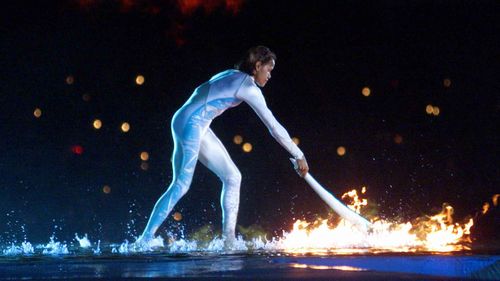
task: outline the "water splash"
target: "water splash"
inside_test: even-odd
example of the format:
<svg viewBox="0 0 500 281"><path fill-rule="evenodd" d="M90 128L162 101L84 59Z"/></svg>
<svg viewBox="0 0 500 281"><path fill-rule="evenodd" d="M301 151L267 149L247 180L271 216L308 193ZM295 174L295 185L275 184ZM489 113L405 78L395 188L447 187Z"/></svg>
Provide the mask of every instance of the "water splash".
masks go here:
<svg viewBox="0 0 500 281"><path fill-rule="evenodd" d="M102 253L100 247L100 243L101 243L99 239L97 245L96 249L93 250L93 253L96 255L100 255Z"/></svg>
<svg viewBox="0 0 500 281"><path fill-rule="evenodd" d="M123 243L110 243L110 241L92 243L86 233L82 238L76 233L72 240L79 243L56 242L55 233L53 233L48 244L36 244L28 241L24 226L20 227L25 240L19 245L14 234L10 241L1 241L0 248L0 257L21 257L33 255L58 256L69 255L125 255L158 253L167 254L192 253L219 254L239 252L244 253L250 253L255 251L271 253L316 253L320 254L329 253L354 253L406 252L425 251L444 252L470 250L471 241L460 238L469 237L473 219L463 225L452 221L453 208L444 203L442 212L433 216L426 216L413 220L415 224L385 221L378 218L373 220L373 227L370 232L361 232L353 228L345 221L336 222L326 219L320 219L313 223L297 221L290 232L284 231L268 240L265 231L255 227L251 230L243 228L238 229L248 240L239 235L230 245L209 227L190 235L190 240L185 233L183 225L175 225L170 232L164 233L145 243L130 235L136 232L134 228L134 221L127 225L126 237L135 243L125 239ZM358 199L354 193L348 196ZM55 225L56 230L62 227Z"/></svg>
<svg viewBox="0 0 500 281"><path fill-rule="evenodd" d="M175 239L170 237L166 246L163 237L158 236L148 241L137 241L131 244L127 239L119 245L112 248L111 252L115 254L123 254L125 255L138 253L159 252L163 252L171 254L199 252L214 253L235 252L244 252L256 250L266 250L270 251L282 249L280 240L273 238L270 242L264 238L255 238L249 241L245 240L242 236L238 236L229 246L221 237L215 237L211 240L207 242L203 241L184 239Z"/></svg>
<svg viewBox="0 0 500 281"><path fill-rule="evenodd" d="M43 248L42 254L47 255L65 255L69 254L69 252L66 244L63 244L60 242L55 241L55 237L51 235L49 243L44 246L42 246Z"/></svg>
<svg viewBox="0 0 500 281"><path fill-rule="evenodd" d="M34 249L31 243L26 241L25 241L23 242L22 242L21 246L17 246L13 243L12 242L11 246L6 249L2 251L3 255L10 256L26 255L30 255L34 254Z"/></svg>
<svg viewBox="0 0 500 281"><path fill-rule="evenodd" d="M75 241L76 239L79 243L81 248L89 248L91 247L91 243L88 238L87 234L86 234L81 238L79 237L77 233L75 233Z"/></svg>

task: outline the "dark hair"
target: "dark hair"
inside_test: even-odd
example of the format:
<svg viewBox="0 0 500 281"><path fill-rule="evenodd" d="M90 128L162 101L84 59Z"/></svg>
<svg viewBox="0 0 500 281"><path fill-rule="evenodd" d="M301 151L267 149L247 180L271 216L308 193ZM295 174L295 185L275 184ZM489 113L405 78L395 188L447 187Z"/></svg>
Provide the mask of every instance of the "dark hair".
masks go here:
<svg viewBox="0 0 500 281"><path fill-rule="evenodd" d="M268 63L272 60L276 60L276 55L268 48L264 46L257 46L251 48L247 51L245 55L235 66L235 68L248 74L252 75L255 68L256 63L259 61L264 64Z"/></svg>

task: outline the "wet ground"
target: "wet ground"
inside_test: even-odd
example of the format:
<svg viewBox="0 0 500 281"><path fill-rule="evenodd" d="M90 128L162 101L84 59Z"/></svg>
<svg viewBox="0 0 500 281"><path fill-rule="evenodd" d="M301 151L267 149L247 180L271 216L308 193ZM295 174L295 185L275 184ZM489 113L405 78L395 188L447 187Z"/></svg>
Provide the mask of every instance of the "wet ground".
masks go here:
<svg viewBox="0 0 500 281"><path fill-rule="evenodd" d="M175 280L500 280L500 255L460 254L449 255L427 254L378 254L332 255L320 256L262 252L250 254L221 254L193 253L176 255L157 253L121 255L102 255L30 256L2 257L0 261L0 280L139 280L148 278Z"/></svg>

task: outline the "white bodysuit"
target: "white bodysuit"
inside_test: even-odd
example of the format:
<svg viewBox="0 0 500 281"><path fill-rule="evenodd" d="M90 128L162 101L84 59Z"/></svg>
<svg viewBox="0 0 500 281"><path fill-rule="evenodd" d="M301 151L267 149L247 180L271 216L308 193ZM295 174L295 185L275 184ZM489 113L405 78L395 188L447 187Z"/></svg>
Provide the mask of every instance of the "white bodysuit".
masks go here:
<svg viewBox="0 0 500 281"><path fill-rule="evenodd" d="M268 128L272 136L295 158L302 158L303 153L291 139L284 127L279 123L268 108L262 93L252 77L245 73L237 70L226 70L214 76L208 81L199 86L188 100L174 115L171 125L174 147L172 160L173 174L173 179L167 190L156 203L150 218L141 238L151 239L156 231L167 217L177 202L189 190L197 160L206 166L220 178L223 184L221 199L223 222L223 236L227 239L234 239L239 202L241 174L221 142L209 127L213 119L223 113L226 109L237 106L243 101L249 104Z"/></svg>

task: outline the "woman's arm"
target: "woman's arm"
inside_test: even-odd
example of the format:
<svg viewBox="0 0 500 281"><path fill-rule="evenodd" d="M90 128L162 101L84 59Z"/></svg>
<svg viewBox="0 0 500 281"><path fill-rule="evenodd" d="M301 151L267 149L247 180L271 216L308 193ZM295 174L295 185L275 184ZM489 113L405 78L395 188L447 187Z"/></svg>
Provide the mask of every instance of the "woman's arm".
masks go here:
<svg viewBox="0 0 500 281"><path fill-rule="evenodd" d="M308 166L303 153L294 142L293 142L285 128L278 122L268 107L261 91L258 87L254 86L247 87L243 86L237 94L237 98L238 98L246 102L256 113L268 129L271 134L297 161L298 167L297 172L303 177L308 171Z"/></svg>

